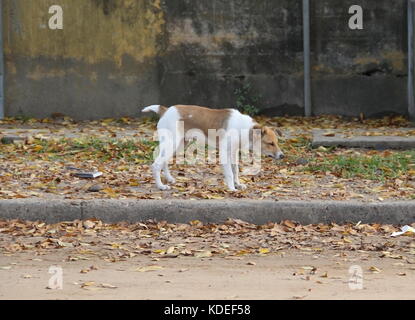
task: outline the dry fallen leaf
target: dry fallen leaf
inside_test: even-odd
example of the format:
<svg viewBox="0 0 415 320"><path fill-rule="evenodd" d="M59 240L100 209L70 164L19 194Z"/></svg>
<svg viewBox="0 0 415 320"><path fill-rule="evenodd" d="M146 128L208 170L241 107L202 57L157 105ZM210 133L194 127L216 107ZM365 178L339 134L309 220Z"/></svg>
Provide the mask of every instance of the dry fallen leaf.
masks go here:
<svg viewBox="0 0 415 320"><path fill-rule="evenodd" d="M173 254L175 250L175 248L176 247L172 246L167 249L166 254Z"/></svg>
<svg viewBox="0 0 415 320"><path fill-rule="evenodd" d="M160 266L154 265L152 266L140 267L136 269L135 270L135 271L142 272L147 272L156 271L164 269L164 267Z"/></svg>
<svg viewBox="0 0 415 320"><path fill-rule="evenodd" d="M9 266L1 266L0 269L3 270L9 270L13 267Z"/></svg>
<svg viewBox="0 0 415 320"><path fill-rule="evenodd" d="M261 254L266 254L270 253L270 249L266 248L261 248L257 251Z"/></svg>
<svg viewBox="0 0 415 320"><path fill-rule="evenodd" d="M95 282L91 281L87 282L85 282L81 284L81 288L93 286L95 285Z"/></svg>
<svg viewBox="0 0 415 320"><path fill-rule="evenodd" d="M114 286L110 284L103 283L102 282L101 287L110 289L114 289L118 287L116 286Z"/></svg>
<svg viewBox="0 0 415 320"><path fill-rule="evenodd" d="M307 271L311 271L316 270L318 269L313 266L304 266L300 268Z"/></svg>
<svg viewBox="0 0 415 320"><path fill-rule="evenodd" d="M90 220L87 220L83 222L83 227L86 229L91 229L95 227L95 223L94 222Z"/></svg>
<svg viewBox="0 0 415 320"><path fill-rule="evenodd" d="M284 225L290 228L295 228L296 226L297 225L293 222L289 220L285 220L283 223Z"/></svg>
<svg viewBox="0 0 415 320"><path fill-rule="evenodd" d="M193 255L197 258L205 258L212 257L212 252L208 250L204 250L206 251L197 252Z"/></svg>
<svg viewBox="0 0 415 320"><path fill-rule="evenodd" d="M369 268L369 272L370 271L373 273L378 273L382 272L382 270L374 266L372 266Z"/></svg>

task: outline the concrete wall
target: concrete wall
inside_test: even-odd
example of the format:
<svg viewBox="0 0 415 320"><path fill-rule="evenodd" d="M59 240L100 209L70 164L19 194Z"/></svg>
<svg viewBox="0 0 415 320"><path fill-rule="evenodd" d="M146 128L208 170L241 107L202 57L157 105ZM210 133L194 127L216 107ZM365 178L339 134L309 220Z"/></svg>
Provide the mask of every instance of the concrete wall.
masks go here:
<svg viewBox="0 0 415 320"><path fill-rule="evenodd" d="M367 115L380 116L389 113L407 114L407 1L403 0L396 1L380 0L359 0L352 3L361 5L364 10L364 30L350 30L347 22L349 18L347 1L341 0L312 0L312 36L312 83L314 112L318 114L330 113L350 115L356 115L361 112Z"/></svg>
<svg viewBox="0 0 415 320"><path fill-rule="evenodd" d="M45 117L57 111L76 118L116 117L126 115L137 115L137 106L159 101L159 81L157 57L160 53L160 41L164 34L164 13L159 0L138 1L134 0L5 0L4 2L6 78L6 115L22 114L37 117ZM49 17L48 8L55 4L62 5L64 12L64 30L49 30L48 25Z"/></svg>
<svg viewBox="0 0 415 320"><path fill-rule="evenodd" d="M252 84L253 92L262 96L260 107L266 115L303 114L302 0L35 0L4 0L3 14L6 68L6 112L8 116L22 115L42 117L59 112L78 119L127 116L139 116L138 106L160 103L168 105L183 103L205 105L221 108L235 106L234 90L246 83ZM364 30L353 31L348 28L348 4L343 0L312 0L312 74L313 104L315 114L330 113L357 115L362 112L369 116L392 112L406 114L406 0L360 0L353 3L362 5L365 10ZM49 19L48 8L56 3L64 8L64 30L49 30L47 24Z"/></svg>

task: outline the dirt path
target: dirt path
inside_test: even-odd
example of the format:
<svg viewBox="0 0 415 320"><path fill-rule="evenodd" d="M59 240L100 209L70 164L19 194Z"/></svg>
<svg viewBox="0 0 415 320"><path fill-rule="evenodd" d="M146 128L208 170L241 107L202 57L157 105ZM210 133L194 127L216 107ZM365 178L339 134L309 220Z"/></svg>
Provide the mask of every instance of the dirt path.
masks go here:
<svg viewBox="0 0 415 320"><path fill-rule="evenodd" d="M50 225L40 222L0 221L0 299L373 299L415 299L415 241L412 233L393 238L390 233L399 230L397 226L373 224L341 225L311 225L303 226L288 220L281 223L271 223L260 226L232 219L222 224L204 224L199 221L192 221L188 224L173 224L151 221L145 223L129 224L123 223L111 225L95 220L66 222ZM56 289L60 282L49 284L50 278L61 279L62 289ZM59 266L55 274L49 274L50 266Z"/></svg>
<svg viewBox="0 0 415 320"><path fill-rule="evenodd" d="M11 257L1 257L1 265L12 265L11 270L0 270L0 299L373 299L415 299L415 267L405 263L382 259L373 254L368 257L360 253L345 254L341 256L338 252L329 252L317 258L298 250L291 250L284 255L262 257L248 256L237 260L218 258L197 259L185 257L154 262L148 257L135 257L128 261L113 263L103 261L97 258L86 261L65 262L65 255L60 252L51 253L41 257L41 261L29 260L34 257L27 253ZM60 265L63 270L63 290L46 289L51 276L48 272L50 265ZM360 265L363 270L363 290L350 290L349 285L350 277L349 268L354 265ZM142 266L156 264L164 269L146 272L133 271ZM88 268L93 264L97 269L84 274L79 271ZM368 269L375 267L381 269L380 273L374 273ZM316 268L314 272L309 266Z"/></svg>

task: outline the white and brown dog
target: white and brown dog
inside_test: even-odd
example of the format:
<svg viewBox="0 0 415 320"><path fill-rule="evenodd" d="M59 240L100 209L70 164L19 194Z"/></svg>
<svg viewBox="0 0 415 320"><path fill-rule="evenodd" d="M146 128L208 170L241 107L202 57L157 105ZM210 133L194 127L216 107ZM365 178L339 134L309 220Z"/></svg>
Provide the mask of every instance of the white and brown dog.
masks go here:
<svg viewBox="0 0 415 320"><path fill-rule="evenodd" d="M277 134L282 135L279 130L274 131L271 127L262 127L250 117L242 114L238 111L234 109L213 109L197 106L176 105L169 108L158 105L153 105L143 109L142 112L154 112L160 115L160 119L157 126L160 141L159 150L159 154L152 166L153 174L157 187L161 190L170 190L169 186L162 183L161 178L161 171L163 170L166 180L170 183L175 183L175 179L171 176L168 166L169 162L184 143L187 138L186 132L190 130L197 130L203 133L208 140L210 139L210 131L214 130L219 133L214 137L219 139L219 148L220 162L223 167L225 182L230 192L247 187L239 182L239 173L238 156L241 145L237 136L243 131L247 131L252 132L255 128L261 131L261 151L262 155L269 156L276 159L282 159L284 155L279 146ZM179 130L178 123L181 122L184 130ZM230 140L230 143L220 143L224 140ZM252 149L251 144L248 148ZM167 130L168 134L164 134Z"/></svg>

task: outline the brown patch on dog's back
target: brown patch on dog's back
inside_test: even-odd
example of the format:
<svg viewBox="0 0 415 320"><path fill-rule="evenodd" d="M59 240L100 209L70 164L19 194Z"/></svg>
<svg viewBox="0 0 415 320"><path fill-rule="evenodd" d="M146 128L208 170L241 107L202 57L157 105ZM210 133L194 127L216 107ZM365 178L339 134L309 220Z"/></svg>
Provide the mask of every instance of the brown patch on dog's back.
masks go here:
<svg viewBox="0 0 415 320"><path fill-rule="evenodd" d="M179 113L184 124L184 128L185 132L192 129L200 129L207 137L209 129L213 129L217 130L226 128L228 121L232 111L231 109L211 109L206 107L202 107L189 105L177 105L175 106Z"/></svg>
<svg viewBox="0 0 415 320"><path fill-rule="evenodd" d="M166 113L169 108L160 105L158 113L160 116L160 118Z"/></svg>

